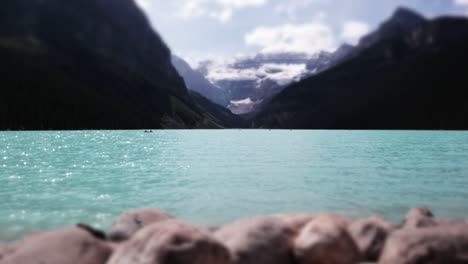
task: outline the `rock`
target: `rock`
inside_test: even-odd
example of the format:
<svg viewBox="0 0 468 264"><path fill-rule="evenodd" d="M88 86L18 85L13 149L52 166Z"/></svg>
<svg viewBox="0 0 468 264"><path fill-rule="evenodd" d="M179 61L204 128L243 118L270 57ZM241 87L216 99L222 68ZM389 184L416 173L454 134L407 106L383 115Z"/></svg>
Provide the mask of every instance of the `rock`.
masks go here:
<svg viewBox="0 0 468 264"><path fill-rule="evenodd" d="M108 236L111 241L119 242L125 240L129 238L136 232L140 229L153 223L166 220L174 218L171 215L159 209L155 208L143 208L141 209L133 209L128 211L124 213L115 220L112 225Z"/></svg>
<svg viewBox="0 0 468 264"><path fill-rule="evenodd" d="M402 229L393 233L388 239L379 262L379 264L450 264L468 263L468 225L456 225L454 226L439 226L435 227Z"/></svg>
<svg viewBox="0 0 468 264"><path fill-rule="evenodd" d="M425 207L419 207L412 209L406 214L404 222L404 227L414 227L412 228L428 227L437 225L436 221L435 221L433 213L427 208Z"/></svg>
<svg viewBox="0 0 468 264"><path fill-rule="evenodd" d="M132 238L121 245L116 251L107 264L229 264L230 260L229 251L207 231L203 230L184 222L176 220L166 220L146 226L135 234Z"/></svg>
<svg viewBox="0 0 468 264"><path fill-rule="evenodd" d="M378 217L369 217L371 218L359 220L354 222L348 227L348 231L357 246L363 261L369 261L373 262L378 261L386 241L388 237L396 228L394 224L387 221L382 218Z"/></svg>
<svg viewBox="0 0 468 264"><path fill-rule="evenodd" d="M273 215L280 218L288 224L291 228L297 232L298 232L309 222L314 219L317 215L318 214L301 213L303 214L283 214Z"/></svg>
<svg viewBox="0 0 468 264"><path fill-rule="evenodd" d="M294 241L294 255L296 258L296 263L301 264L352 264L357 263L360 259L360 257L358 249L347 230L349 223L347 220L335 215L328 215L324 214L316 217L304 227Z"/></svg>
<svg viewBox="0 0 468 264"><path fill-rule="evenodd" d="M207 226L206 228L209 232L213 233L217 231L221 226L222 225L209 225L211 226Z"/></svg>
<svg viewBox="0 0 468 264"><path fill-rule="evenodd" d="M77 227L82 229L86 231L92 235L96 238L101 240L105 240L107 239L106 235L103 231L96 229L89 225L81 223L80 223L76 225Z"/></svg>
<svg viewBox="0 0 468 264"><path fill-rule="evenodd" d="M0 243L0 261L5 258L9 255L15 252L15 246L10 244L2 243Z"/></svg>
<svg viewBox="0 0 468 264"><path fill-rule="evenodd" d="M215 237L226 245L230 251L233 258L233 263L238 264L289 264L294 263L292 252L292 245L291 241L295 231L283 220L279 217L271 216L262 216L260 217L254 217L245 219L223 226L214 233Z"/></svg>
<svg viewBox="0 0 468 264"><path fill-rule="evenodd" d="M27 238L18 245L14 253L8 255L2 260L2 264L35 264L39 263L54 264L74 263L87 264L105 264L112 251L108 245L103 241L96 238L90 233L78 227L69 227L54 231L41 233Z"/></svg>
<svg viewBox="0 0 468 264"><path fill-rule="evenodd" d="M467 225L468 221L460 219L436 218L432 212L428 208L424 207L417 207L409 211L405 217L403 228L421 228L439 226Z"/></svg>
<svg viewBox="0 0 468 264"><path fill-rule="evenodd" d="M438 218L434 219L434 220L437 226L445 226L462 225L468 225L468 221L460 219L454 219Z"/></svg>

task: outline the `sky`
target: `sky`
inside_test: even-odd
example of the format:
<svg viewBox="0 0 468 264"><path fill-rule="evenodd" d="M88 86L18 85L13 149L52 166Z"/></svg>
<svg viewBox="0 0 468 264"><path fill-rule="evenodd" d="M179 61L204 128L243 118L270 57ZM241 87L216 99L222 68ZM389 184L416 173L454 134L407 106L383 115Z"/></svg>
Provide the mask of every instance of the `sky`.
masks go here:
<svg viewBox="0 0 468 264"><path fill-rule="evenodd" d="M209 59L222 59L242 55L249 55L261 52L304 52L312 54L322 50L333 51L344 42L352 44L356 44L361 36L376 28L383 20L387 19L398 6L409 7L430 18L442 15L459 15L468 16L468 0L136 0L147 15L156 31L161 35L173 52L191 62Z"/></svg>

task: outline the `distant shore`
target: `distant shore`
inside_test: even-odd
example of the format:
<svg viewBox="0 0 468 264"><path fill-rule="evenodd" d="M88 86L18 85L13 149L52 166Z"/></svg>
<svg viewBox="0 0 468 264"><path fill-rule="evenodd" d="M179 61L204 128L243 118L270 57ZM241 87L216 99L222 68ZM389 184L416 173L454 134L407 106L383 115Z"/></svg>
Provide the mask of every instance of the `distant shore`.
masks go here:
<svg viewBox="0 0 468 264"><path fill-rule="evenodd" d="M147 264L151 263L164 264L180 263L203 264L296 264L300 263L329 264L376 263L387 264L452 263L467 263L468 249L468 221L462 220L436 218L428 208L419 207L409 211L400 223L394 223L377 216L352 221L337 214L324 213L284 214L257 216L218 226L198 226L175 218L168 213L156 208L131 209L115 219L109 231L103 232L83 223L53 231L36 231L14 243L0 243L0 264L20 263L24 264L41 263L54 264L65 263L96 264Z"/></svg>

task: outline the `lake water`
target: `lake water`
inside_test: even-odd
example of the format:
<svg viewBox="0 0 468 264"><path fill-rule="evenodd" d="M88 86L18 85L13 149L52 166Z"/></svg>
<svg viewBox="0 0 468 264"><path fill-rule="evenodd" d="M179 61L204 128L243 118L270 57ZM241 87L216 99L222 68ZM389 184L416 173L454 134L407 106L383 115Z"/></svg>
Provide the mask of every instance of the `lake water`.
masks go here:
<svg viewBox="0 0 468 264"><path fill-rule="evenodd" d="M115 217L128 208L156 206L166 210L178 217L202 224L218 224L246 216L269 213L335 211L353 218L375 214L379 214L398 222L409 208L419 205L429 205L437 215L449 217L468 217L468 132L364 131L287 131L241 130L201 131L156 131L150 134L139 131L20 132L0 132L0 240L14 240L29 230L46 229L83 222L106 229Z"/></svg>

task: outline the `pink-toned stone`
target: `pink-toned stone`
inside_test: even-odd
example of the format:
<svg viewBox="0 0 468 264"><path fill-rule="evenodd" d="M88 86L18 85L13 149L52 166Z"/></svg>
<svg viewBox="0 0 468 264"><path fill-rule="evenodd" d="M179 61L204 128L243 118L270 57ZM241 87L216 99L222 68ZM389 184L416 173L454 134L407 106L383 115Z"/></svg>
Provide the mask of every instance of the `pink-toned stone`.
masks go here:
<svg viewBox="0 0 468 264"><path fill-rule="evenodd" d="M149 225L157 222L166 220L174 218L171 215L157 208L143 208L139 209L135 209L129 210L124 213L114 220L108 235L109 239L116 242L123 241L131 237L135 233L142 228Z"/></svg>
<svg viewBox="0 0 468 264"><path fill-rule="evenodd" d="M396 229L396 225L380 217L375 216L365 219L358 220L354 222L348 227L348 231L358 248L363 261L378 261L386 241L389 235Z"/></svg>
<svg viewBox="0 0 468 264"><path fill-rule="evenodd" d="M297 232L298 232L309 222L314 219L317 215L318 214L302 213L297 213L293 214L281 214L275 215L273 216L278 217L285 221L287 225Z"/></svg>
<svg viewBox="0 0 468 264"><path fill-rule="evenodd" d="M407 214L406 214L404 222L404 226L405 228L409 227L414 228L428 227L437 225L436 221L435 221L433 213L427 208L425 207L419 207L411 209Z"/></svg>
<svg viewBox="0 0 468 264"><path fill-rule="evenodd" d="M464 225L468 223L466 220L458 219L437 218L433 214L428 208L424 207L417 207L409 211L405 217L404 224L403 228L423 228L439 226L447 226L460 225Z"/></svg>
<svg viewBox="0 0 468 264"><path fill-rule="evenodd" d="M120 245L107 264L230 264L230 256L228 250L208 232L190 224L177 220L167 220L154 223L143 228L136 233L127 241Z"/></svg>
<svg viewBox="0 0 468 264"><path fill-rule="evenodd" d="M463 225L459 224L454 226L446 225L423 228L406 228L393 232L386 244L379 262L381 264L457 264L468 263L468 225Z"/></svg>
<svg viewBox="0 0 468 264"><path fill-rule="evenodd" d="M1 264L36 264L40 263L53 264L75 263L86 264L105 264L111 253L110 247L103 241L95 237L90 233L78 227L69 227L54 231L38 233L25 239L16 245L13 253L8 255L2 260Z"/></svg>
<svg viewBox="0 0 468 264"><path fill-rule="evenodd" d="M0 244L0 261L6 257L7 256L11 254L15 251L15 246L11 244L1 243Z"/></svg>
<svg viewBox="0 0 468 264"><path fill-rule="evenodd" d="M259 216L240 220L236 222L223 226L217 230L214 234L216 238L225 244L230 251L235 264L291 264L295 262L292 256L292 239L295 232L286 222L279 217L271 216Z"/></svg>
<svg viewBox="0 0 468 264"><path fill-rule="evenodd" d="M294 255L298 264L353 264L359 262L360 258L358 249L348 232L349 221L336 215L331 215L323 214L315 218L304 227L294 241Z"/></svg>

